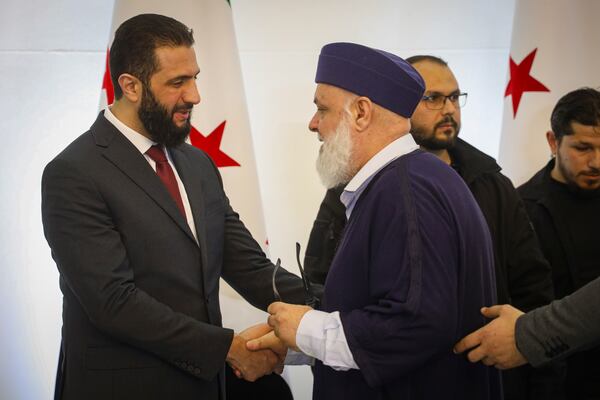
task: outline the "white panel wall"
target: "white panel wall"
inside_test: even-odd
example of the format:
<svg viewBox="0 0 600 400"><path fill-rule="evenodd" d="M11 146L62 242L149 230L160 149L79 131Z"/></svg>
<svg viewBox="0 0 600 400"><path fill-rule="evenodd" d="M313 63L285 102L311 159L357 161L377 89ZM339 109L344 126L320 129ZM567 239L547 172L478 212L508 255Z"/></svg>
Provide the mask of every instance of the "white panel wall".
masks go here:
<svg viewBox="0 0 600 400"><path fill-rule="evenodd" d="M514 1L457 0L453 2L390 0L364 2L352 0L232 0L253 134L266 221L273 257L281 257L290 270L295 270L294 241L300 241L304 246L323 193L313 165L320 144L306 126L313 111L314 72L320 47L330 41L353 41L394 52L403 57L419 53L431 53L447 59L454 70L463 90L469 92L469 102L463 113L463 137L493 156L497 154ZM0 148L0 255L2 262L0 280L0 399L51 399L60 331L61 300L56 270L43 236L40 219L40 177L44 164L92 123L96 115L113 3L105 0L32 0L28 1L2 0L0 6L0 130L3 139ZM311 377L307 368L291 367L290 376L297 400L310 399Z"/></svg>
<svg viewBox="0 0 600 400"><path fill-rule="evenodd" d="M0 277L0 393L0 399L49 399L52 395L60 334L61 297L58 287L58 275L42 232L40 206L40 180L44 165L94 121L97 111L106 44L113 2L97 1L82 2L71 0L43 1L2 0L0 11L0 97L2 145L0 149L0 220L2 224L0 247L2 266Z"/></svg>

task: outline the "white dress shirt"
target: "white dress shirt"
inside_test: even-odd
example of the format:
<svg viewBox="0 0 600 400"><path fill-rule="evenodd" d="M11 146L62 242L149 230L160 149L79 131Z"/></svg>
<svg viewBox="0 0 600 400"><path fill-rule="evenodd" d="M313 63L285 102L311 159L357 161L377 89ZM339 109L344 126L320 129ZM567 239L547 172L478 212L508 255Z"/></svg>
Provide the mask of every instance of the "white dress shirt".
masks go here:
<svg viewBox="0 0 600 400"><path fill-rule="evenodd" d="M337 311L330 313L315 310L311 310L305 314L300 322L296 335L297 346L305 355L319 359L326 365L331 367L335 370L344 371L351 369L360 369L355 361L347 343L341 320ZM346 216L348 221L358 199L371 181L380 170L394 160L419 148L411 134L406 134L391 143L381 150L364 165L346 186L340 198L346 209ZM298 353L290 351L286 360L286 364L311 363L306 358L302 358Z"/></svg>
<svg viewBox="0 0 600 400"><path fill-rule="evenodd" d="M136 148L146 159L152 168L156 171L156 162L145 153L152 146L158 144L127 126L122 122L111 112L109 107L107 107L104 112L105 118L115 126ZM186 219L191 231L198 242L193 216L185 188L174 165L169 150L162 146L171 167L174 173L182 200L185 212Z"/></svg>

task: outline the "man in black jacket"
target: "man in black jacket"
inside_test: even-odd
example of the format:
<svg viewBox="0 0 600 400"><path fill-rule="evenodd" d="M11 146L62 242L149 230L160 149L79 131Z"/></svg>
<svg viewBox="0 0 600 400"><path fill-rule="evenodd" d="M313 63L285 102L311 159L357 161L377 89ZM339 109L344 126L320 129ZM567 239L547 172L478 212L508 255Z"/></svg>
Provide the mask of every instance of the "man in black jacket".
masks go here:
<svg viewBox="0 0 600 400"><path fill-rule="evenodd" d="M426 85L425 95L411 118L412 133L417 143L425 150L433 153L454 168L466 182L483 212L491 233L494 249L498 302L512 304L525 311L547 304L553 299L551 270L541 252L523 204L510 180L502 174L495 160L457 137L460 129L460 107L466 102L466 93L461 93L456 79L444 60L431 56L415 56L407 59L424 78ZM345 223L344 208L339 199L343 186L328 191L317 216L306 251L305 268L308 276L316 282L323 283ZM552 369L534 370L528 366L503 373L505 399L543 399L560 398L558 372Z"/></svg>
<svg viewBox="0 0 600 400"><path fill-rule="evenodd" d="M540 240L542 250L552 266L556 298L564 298L600 276L600 259L597 252L598 242L597 230L600 223L600 91L585 87L571 92L560 99L551 114L551 129L546 135L553 157L551 161L519 189L534 227ZM600 365L598 361L600 346L577 354L567 360L566 391L570 399L600 399Z"/></svg>

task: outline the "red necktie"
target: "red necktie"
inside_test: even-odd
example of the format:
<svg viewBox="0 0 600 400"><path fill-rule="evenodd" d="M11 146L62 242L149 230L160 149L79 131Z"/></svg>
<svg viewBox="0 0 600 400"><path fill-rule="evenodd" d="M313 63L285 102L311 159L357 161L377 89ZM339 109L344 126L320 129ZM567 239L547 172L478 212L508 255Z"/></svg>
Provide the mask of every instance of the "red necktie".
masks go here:
<svg viewBox="0 0 600 400"><path fill-rule="evenodd" d="M186 215L182 200L174 173L162 148L157 145L153 145L146 153L156 164L156 172L163 183L174 200L180 211L185 218Z"/></svg>

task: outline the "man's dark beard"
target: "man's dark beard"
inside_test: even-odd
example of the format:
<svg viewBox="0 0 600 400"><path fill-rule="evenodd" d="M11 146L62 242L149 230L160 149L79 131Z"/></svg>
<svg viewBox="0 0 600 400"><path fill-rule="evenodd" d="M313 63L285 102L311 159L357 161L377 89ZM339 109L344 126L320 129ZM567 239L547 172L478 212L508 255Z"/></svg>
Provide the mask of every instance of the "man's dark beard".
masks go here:
<svg viewBox="0 0 600 400"><path fill-rule="evenodd" d="M430 132L426 130L413 125L411 129L411 132L417 144L428 150L444 150L451 149L455 144L460 128L460 127L452 117L448 116L436 124ZM436 138L435 133L436 129L441 125L450 123L454 127L455 133L452 137L448 137L444 139L440 139Z"/></svg>
<svg viewBox="0 0 600 400"><path fill-rule="evenodd" d="M185 111L189 110L191 119L191 111L193 104L189 103L179 106L175 106L170 114L167 109L157 101L148 85L144 85L143 93L140 107L138 111L138 115L145 128L150 135L152 140L167 147L173 147L182 144L189 135L191 127L190 118L183 126L179 127L173 122L173 117L174 113L181 110Z"/></svg>
<svg viewBox="0 0 600 400"><path fill-rule="evenodd" d="M569 172L564 167L564 163L559 163L559 168L566 182L566 186L571 193L575 196L583 199L594 198L600 196L600 188L590 189L586 189L579 186L572 178Z"/></svg>

